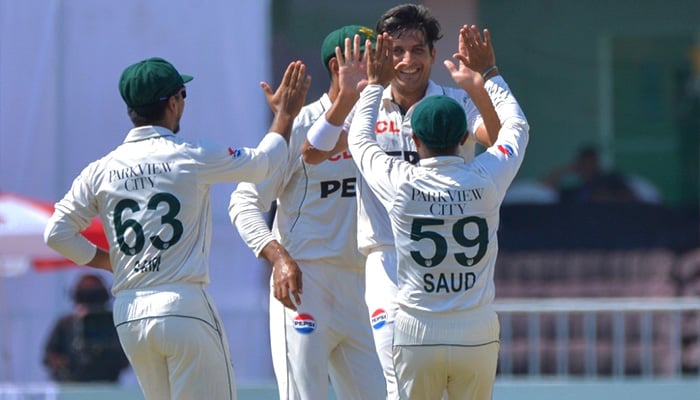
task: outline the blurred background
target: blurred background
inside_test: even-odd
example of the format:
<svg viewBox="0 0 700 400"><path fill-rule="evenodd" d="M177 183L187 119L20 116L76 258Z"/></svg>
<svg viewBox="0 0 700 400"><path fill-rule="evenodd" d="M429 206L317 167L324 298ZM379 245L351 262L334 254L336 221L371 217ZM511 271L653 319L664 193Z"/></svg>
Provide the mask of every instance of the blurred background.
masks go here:
<svg viewBox="0 0 700 400"><path fill-rule="evenodd" d="M467 23L490 29L498 65L529 119L532 133L527 156L503 206L496 283L502 326L501 355L495 400L534 398L652 398L664 393L678 399L697 398L700 388L700 299L700 177L700 2L696 0L436 0L423 2L441 22L444 36L440 41L432 78L442 85L453 85L441 62L456 50L458 27ZM61 198L81 169L119 144L131 126L116 85L122 70L129 64L150 56L162 56L184 73L193 75L180 135L192 139L204 138L233 146L254 146L267 130L271 117L258 82L276 84L289 60L303 59L314 79L308 100L319 97L329 84L319 53L323 36L346 23L373 26L383 11L403 1L359 0L349 2L310 0L272 0L252 2L169 0L98 2L87 0L0 0L0 192L49 205ZM140 398L136 382L128 368L110 388L55 384L41 360L54 320L73 309L72 288L88 268L69 266L37 248L20 250L4 237L0 253L0 398L93 398L98 391L103 398ZM219 185L212 190L213 231L210 290L226 323L242 398L275 398L268 340L267 313L269 267L254 257L230 224L227 213L228 198L235 185ZM0 216L0 233L29 225L29 216L16 223L16 208Z"/></svg>

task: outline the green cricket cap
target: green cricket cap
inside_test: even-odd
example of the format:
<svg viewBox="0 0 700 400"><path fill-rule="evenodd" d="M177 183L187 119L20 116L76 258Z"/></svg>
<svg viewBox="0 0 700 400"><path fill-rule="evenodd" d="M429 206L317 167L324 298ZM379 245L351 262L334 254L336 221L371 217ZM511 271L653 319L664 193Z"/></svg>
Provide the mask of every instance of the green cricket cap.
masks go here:
<svg viewBox="0 0 700 400"><path fill-rule="evenodd" d="M338 29L328 34L323 41L321 49L321 56L324 67L328 70L328 61L335 56L335 48L338 46L344 50L345 38L354 39L355 34L359 34L361 41L360 51L365 51L365 43L367 39L371 40L373 44L376 43L376 34L371 28L358 25L349 25Z"/></svg>
<svg viewBox="0 0 700 400"><path fill-rule="evenodd" d="M181 75L172 64L161 58L155 57L143 60L127 67L123 72L120 79L119 86L120 93L127 106L134 108L138 108L151 105L166 99L174 93L187 82L191 81L194 77L187 75Z"/></svg>
<svg viewBox="0 0 700 400"><path fill-rule="evenodd" d="M466 115L462 106L455 100L447 96L441 95L427 97L416 105L411 118L411 123L413 132L427 147L435 149L449 148L458 145L467 131Z"/></svg>

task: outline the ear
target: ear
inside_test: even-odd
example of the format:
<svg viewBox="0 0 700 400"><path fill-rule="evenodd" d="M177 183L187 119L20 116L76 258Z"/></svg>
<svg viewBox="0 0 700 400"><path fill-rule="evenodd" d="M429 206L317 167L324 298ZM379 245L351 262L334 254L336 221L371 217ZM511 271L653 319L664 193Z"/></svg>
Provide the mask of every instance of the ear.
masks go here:
<svg viewBox="0 0 700 400"><path fill-rule="evenodd" d="M328 67L332 74L334 75L338 75L339 73L339 65L336 57L332 57L328 62Z"/></svg>
<svg viewBox="0 0 700 400"><path fill-rule="evenodd" d="M460 141L460 145L464 145L467 140L469 136L469 132L467 130Z"/></svg>
<svg viewBox="0 0 700 400"><path fill-rule="evenodd" d="M434 64L436 60L437 51L436 47L433 46L432 50L430 52L432 60L433 65Z"/></svg>
<svg viewBox="0 0 700 400"><path fill-rule="evenodd" d="M176 96L171 96L168 100L168 108L173 112L177 112L178 108L178 97Z"/></svg>
<svg viewBox="0 0 700 400"><path fill-rule="evenodd" d="M416 149L419 149L423 145L421 141L415 134L416 133L412 133L412 138L416 146Z"/></svg>

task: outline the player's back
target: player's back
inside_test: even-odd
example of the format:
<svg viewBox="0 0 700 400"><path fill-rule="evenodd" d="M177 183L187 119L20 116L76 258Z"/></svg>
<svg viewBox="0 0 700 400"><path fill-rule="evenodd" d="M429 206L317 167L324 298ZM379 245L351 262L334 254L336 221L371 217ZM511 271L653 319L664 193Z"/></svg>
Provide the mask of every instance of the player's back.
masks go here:
<svg viewBox="0 0 700 400"><path fill-rule="evenodd" d="M424 159L412 177L400 186L394 205L390 211L399 255L398 263L399 295L402 301L420 310L443 311L461 311L471 309L491 302L494 296L493 271L497 249L496 233L498 228L500 195L490 176L483 174L458 156Z"/></svg>
<svg viewBox="0 0 700 400"><path fill-rule="evenodd" d="M123 289L144 288L167 283L187 283L208 284L208 259L211 233L210 188L212 183L245 179L259 179L267 170L267 161L258 162L259 157L250 149L233 150L212 144L191 143L176 137L167 129L149 126L133 129L125 141L108 155L89 165L81 175L87 188L93 195L109 241L114 274L113 293Z"/></svg>

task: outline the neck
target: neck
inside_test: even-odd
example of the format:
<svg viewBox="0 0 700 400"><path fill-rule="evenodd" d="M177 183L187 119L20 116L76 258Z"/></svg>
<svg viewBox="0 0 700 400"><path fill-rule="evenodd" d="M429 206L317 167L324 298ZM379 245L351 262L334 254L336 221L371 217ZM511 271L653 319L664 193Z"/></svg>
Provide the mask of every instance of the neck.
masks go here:
<svg viewBox="0 0 700 400"><path fill-rule="evenodd" d="M337 97L339 93L339 86L335 84L332 82L327 92L327 96L328 95L331 102L334 102Z"/></svg>
<svg viewBox="0 0 700 400"><path fill-rule="evenodd" d="M417 149L420 159L442 156L459 156L458 147L453 147L437 149L426 148L425 146L422 146Z"/></svg>
<svg viewBox="0 0 700 400"><path fill-rule="evenodd" d="M408 110L412 106L421 100L425 95L427 88L427 84L426 87L418 91L407 93L401 93L394 89L394 86L392 86L392 95L393 101L403 108L403 109Z"/></svg>

